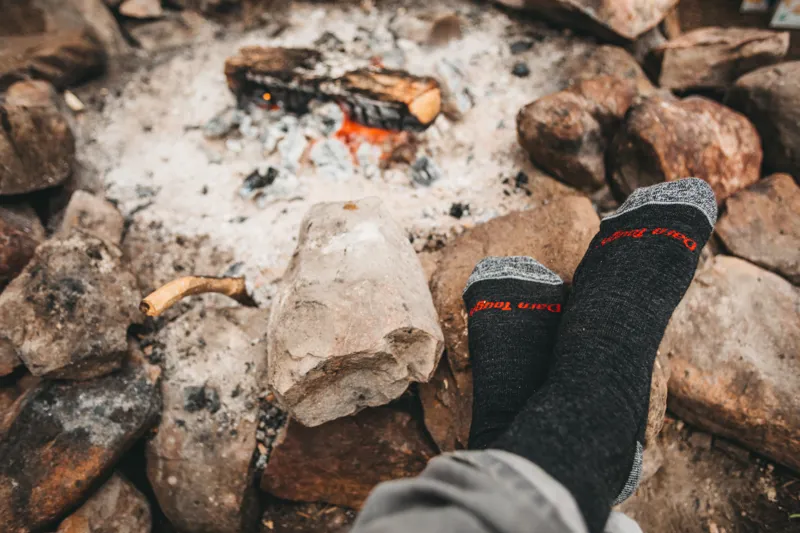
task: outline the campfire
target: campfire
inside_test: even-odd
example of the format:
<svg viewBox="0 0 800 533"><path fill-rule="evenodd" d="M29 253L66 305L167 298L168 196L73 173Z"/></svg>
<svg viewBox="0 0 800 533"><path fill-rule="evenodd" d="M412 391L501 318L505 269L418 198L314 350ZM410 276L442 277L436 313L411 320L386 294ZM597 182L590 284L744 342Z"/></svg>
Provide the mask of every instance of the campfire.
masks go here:
<svg viewBox="0 0 800 533"><path fill-rule="evenodd" d="M620 507L647 531L788 531L800 515L800 404L797 399L800 214L799 64L790 42L796 33L772 28L795 25L794 2L749 2L741 15L738 2L683 0L570 0L419 3L287 1L21 0L0 11L0 424L0 530L15 533L183 532L242 533L346 532L372 489L382 481L418 475L433 456L468 447L473 385L463 290L474 265L487 256L535 256L569 285L602 220L639 188L692 175L708 182L719 201L719 222L704 250L685 227L625 228L595 241L600 249L655 239L698 254L701 267L666 330L653 371L640 491ZM506 298L494 308L512 309Z"/></svg>

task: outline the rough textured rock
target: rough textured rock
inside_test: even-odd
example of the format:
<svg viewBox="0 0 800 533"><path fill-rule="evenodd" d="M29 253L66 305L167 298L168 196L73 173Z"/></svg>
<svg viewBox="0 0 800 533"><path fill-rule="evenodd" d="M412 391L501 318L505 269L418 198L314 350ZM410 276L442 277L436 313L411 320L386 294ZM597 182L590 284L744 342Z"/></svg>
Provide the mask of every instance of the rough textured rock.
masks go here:
<svg viewBox="0 0 800 533"><path fill-rule="evenodd" d="M730 90L726 99L726 103L746 115L755 125L764 141L765 167L769 172L785 172L794 176L796 180L800 180L800 61L795 61L756 70L740 78Z"/></svg>
<svg viewBox="0 0 800 533"><path fill-rule="evenodd" d="M40 378L27 374L23 374L19 379L13 380L13 377L4 379L0 388L0 434L5 433L16 415L16 410L13 408L16 401L32 388L40 383Z"/></svg>
<svg viewBox="0 0 800 533"><path fill-rule="evenodd" d="M358 509L373 487L383 481L415 476L423 470L429 460L436 454L436 450L426 434L423 424L417 421L409 412L389 407L363 410L355 416L341 418L314 428L307 428L293 421L289 422L281 441L276 445L261 481L261 488L282 499L316 502L321 501Z"/></svg>
<svg viewBox="0 0 800 533"><path fill-rule="evenodd" d="M72 196L64 214L59 235L66 236L74 229L80 229L86 233L104 240L119 247L124 227L124 218L114 205L102 198L82 190L78 190Z"/></svg>
<svg viewBox="0 0 800 533"><path fill-rule="evenodd" d="M69 174L74 161L75 142L71 129L56 105L58 97L48 83L39 81L18 82L11 86L5 96L5 103L0 104L4 127L0 131L0 195L21 194L54 186L64 181Z"/></svg>
<svg viewBox="0 0 800 533"><path fill-rule="evenodd" d="M115 474L105 483L75 512L61 522L56 533L150 533L152 528L151 514L149 504L143 495L128 481L119 474Z"/></svg>
<svg viewBox="0 0 800 533"><path fill-rule="evenodd" d="M153 354L164 361L163 391L164 410L157 434L147 445L147 474L160 506L172 524L180 531L201 531L211 533L237 533L251 530L258 518L257 491L253 478L253 455L256 448L256 430L258 422L258 390L263 381L259 376L266 353L267 310L247 308L213 308L190 311L162 329L155 345L158 352ZM195 401L193 393L196 389L204 392L203 401Z"/></svg>
<svg viewBox="0 0 800 533"><path fill-rule="evenodd" d="M186 45L194 41L201 41L213 38L214 33L219 30L219 26L193 11L182 11L177 13L173 12L167 12L162 19L139 25L130 29L130 34L143 49L149 52L156 52Z"/></svg>
<svg viewBox="0 0 800 533"><path fill-rule="evenodd" d="M711 100L700 97L691 97L676 101L653 97L631 108L609 151L612 185L620 196L628 196L635 188L688 177L702 178L710 184L720 204L733 193L759 180L762 157L761 143L757 131L745 117Z"/></svg>
<svg viewBox="0 0 800 533"><path fill-rule="evenodd" d="M466 446L471 416L472 386L467 340L466 316L461 295L466 282L476 263L487 256L529 255L553 270L567 282L571 283L573 272L582 258L591 239L599 228L599 220L588 198L575 196L556 198L545 206L496 218L469 230L443 249L438 268L433 276L431 287L435 305L442 323L447 352L430 383L421 385L419 389L425 413L425 423L434 440L442 451Z"/></svg>
<svg viewBox="0 0 800 533"><path fill-rule="evenodd" d="M583 53L575 55L567 59L562 68L562 72L565 78L573 83L602 76L612 76L634 82L639 95L648 96L656 93L657 91L634 57L623 48L611 45L590 46Z"/></svg>
<svg viewBox="0 0 800 533"><path fill-rule="evenodd" d="M517 117L518 142L529 154L533 162L560 179L584 191L591 192L604 186L606 182L605 153L608 145L637 94L635 83L629 80L605 76L579 82L567 90L541 98L521 109Z"/></svg>
<svg viewBox="0 0 800 533"><path fill-rule="evenodd" d="M87 382L59 381L44 381L30 390L17 402L15 416L8 428L0 437L0 522L9 533L25 533L39 530L63 516L86 497L93 487L113 466L122 455L157 419L161 405L157 382L159 369L132 361L123 371Z"/></svg>
<svg viewBox="0 0 800 533"><path fill-rule="evenodd" d="M782 278L742 260L728 256L717 256L698 275L671 319L660 349L670 360L672 373L669 385L669 408L683 419L715 434L731 438L796 470L800 470L800 397L797 393L797 377L800 367L800 290Z"/></svg>
<svg viewBox="0 0 800 533"><path fill-rule="evenodd" d="M292 416L306 426L313 426L354 413L365 407L382 405L401 395L411 381L429 381L442 353L443 337L421 265L405 233L391 218L378 198L367 198L356 202L318 204L312 207L302 223L297 250L281 283L270 318L269 343L269 383L276 395Z"/></svg>
<svg viewBox="0 0 800 533"><path fill-rule="evenodd" d="M696 30L682 35L652 50L647 60L648 68L652 68L660 87L679 91L703 89L727 89L741 76L753 70L779 62L787 53L789 46L789 33L757 29L708 27Z"/></svg>
<svg viewBox="0 0 800 533"><path fill-rule="evenodd" d="M495 0L501 4L514 8L535 12L562 24L578 29L589 31L602 38L619 41L631 41L660 23L676 4L679 0L628 0L624 2L613 0Z"/></svg>
<svg viewBox="0 0 800 533"><path fill-rule="evenodd" d="M45 232L43 227L34 210L25 204L15 205L11 204L6 205L0 204L0 290L20 272L32 257L36 247L44 240Z"/></svg>
<svg viewBox="0 0 800 533"><path fill-rule="evenodd" d="M731 253L784 276L796 285L800 285L800 189L791 176L784 174L777 174L759 181L754 185L730 197L726 204L726 211L716 225L716 234Z"/></svg>
<svg viewBox="0 0 800 533"><path fill-rule="evenodd" d="M140 316L137 307L140 298L133 275L122 265L120 249L99 239L75 230L65 239L51 239L38 247L33 258L19 276L12 281L0 296L0 322L4 326L1 335L11 342L24 364L34 375L52 378L85 379L105 374L119 367L127 351L126 333L128 326Z"/></svg>

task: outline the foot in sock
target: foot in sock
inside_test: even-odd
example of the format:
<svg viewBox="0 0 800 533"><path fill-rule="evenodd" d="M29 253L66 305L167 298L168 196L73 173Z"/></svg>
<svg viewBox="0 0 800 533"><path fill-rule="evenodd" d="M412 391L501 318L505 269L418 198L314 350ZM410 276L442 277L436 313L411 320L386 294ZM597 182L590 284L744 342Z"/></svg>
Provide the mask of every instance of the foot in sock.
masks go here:
<svg viewBox="0 0 800 533"><path fill-rule="evenodd" d="M554 273L529 257L488 257L478 263L468 281L463 295L468 315L469 348L473 371L473 413L469 449L484 449L506 430L532 393L543 384L550 361L565 296L563 281Z"/></svg>
<svg viewBox="0 0 800 533"><path fill-rule="evenodd" d="M547 383L534 393L508 430L490 447L506 450L533 461L568 488L574 496L591 533L602 531L613 503L627 483L646 422L652 370L656 353L670 317L693 279L700 253L711 233L718 213L714 195L707 183L697 179L687 179L636 190L614 215L605 218L575 274L573 288L562 317Z"/></svg>

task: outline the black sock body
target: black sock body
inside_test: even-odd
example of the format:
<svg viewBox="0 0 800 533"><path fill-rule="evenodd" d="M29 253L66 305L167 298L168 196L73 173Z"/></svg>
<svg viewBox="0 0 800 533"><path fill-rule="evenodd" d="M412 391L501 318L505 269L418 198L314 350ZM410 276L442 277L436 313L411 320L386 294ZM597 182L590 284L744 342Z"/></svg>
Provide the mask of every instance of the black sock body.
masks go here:
<svg viewBox="0 0 800 533"><path fill-rule="evenodd" d="M473 412L469 448L474 449L485 449L506 430L532 393L543 384L549 366L565 295L563 282L557 275L531 258L525 257L489 257L480 262L471 275L464 292L464 300L468 314L469 348L473 372Z"/></svg>
<svg viewBox="0 0 800 533"><path fill-rule="evenodd" d="M534 393L519 416L492 447L514 452L538 464L572 492L592 533L602 531L614 501L628 481L646 421L653 363L669 319L693 278L700 252L710 235L718 212L712 190L703 180L688 179L636 190L614 215L604 219L574 277L574 287L562 318L547 383Z"/></svg>

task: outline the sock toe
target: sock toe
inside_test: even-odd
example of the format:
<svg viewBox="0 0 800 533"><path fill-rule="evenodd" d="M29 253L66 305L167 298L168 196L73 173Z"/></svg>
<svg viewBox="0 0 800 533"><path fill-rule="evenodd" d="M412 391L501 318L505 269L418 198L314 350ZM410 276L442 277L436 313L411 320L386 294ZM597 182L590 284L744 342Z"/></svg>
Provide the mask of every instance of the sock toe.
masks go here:
<svg viewBox="0 0 800 533"><path fill-rule="evenodd" d="M661 183L647 187L638 188L631 194L615 213L604 218L605 221L648 205L665 205L678 204L689 205L698 209L706 216L712 228L716 222L718 209L715 195L709 184L703 180L696 178L687 178L679 180Z"/></svg>
<svg viewBox="0 0 800 533"><path fill-rule="evenodd" d="M469 278L464 289L464 293L473 285L479 281L502 279L515 279L551 285L559 285L564 283L557 274L534 259L526 256L510 256L508 257L486 257L477 264Z"/></svg>

